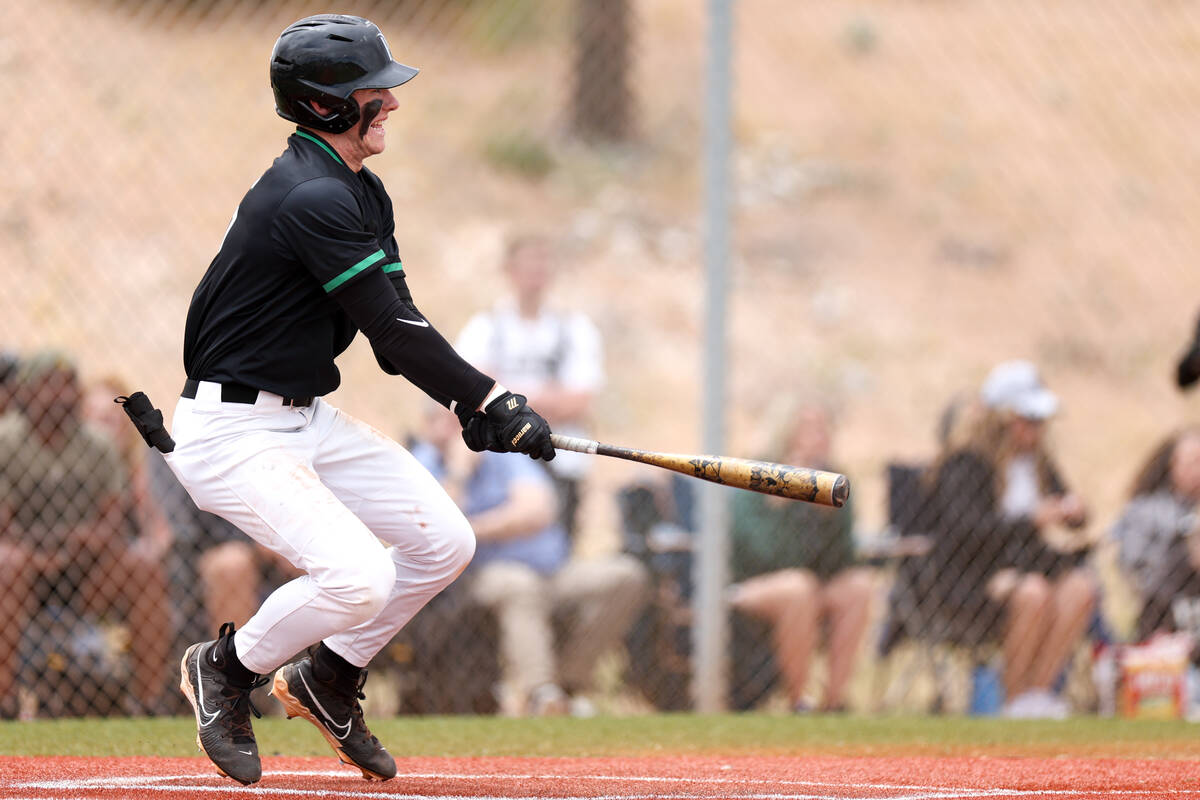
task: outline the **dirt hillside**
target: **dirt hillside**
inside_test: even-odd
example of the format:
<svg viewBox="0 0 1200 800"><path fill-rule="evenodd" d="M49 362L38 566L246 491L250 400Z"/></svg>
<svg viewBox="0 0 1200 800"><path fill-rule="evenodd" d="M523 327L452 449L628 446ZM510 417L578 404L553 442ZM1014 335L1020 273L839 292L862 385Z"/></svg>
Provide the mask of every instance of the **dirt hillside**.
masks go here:
<svg viewBox="0 0 1200 800"><path fill-rule="evenodd" d="M1165 431L1195 417L1198 400L1175 392L1169 372L1200 307L1198 196L1193 167L1200 162L1200 20L1188 4L1168 2L906 2L875 6L829 0L741 0L735 41L736 231L730 302L730 452L751 455L763 445L767 417L779 399L812 393L835 398L842 411L838 449L855 486L865 535L883 524L883 466L890 460L928 458L937 414L954 393L974 387L994 362L1016 356L1035 358L1065 405L1053 433L1068 477L1093 504L1098 526L1110 523L1139 460ZM452 334L502 287L495 261L506 233L535 225L557 233L565 253L558 300L591 313L606 334L610 383L599 405L595 431L603 439L683 452L698 447L704 238L701 226L702 4L677 0L635 2L637 140L624 147L586 149L564 134L570 70L569 21L530 2L510 4L530 21L527 34L500 36L485 16L437 16L420 2L412 21L384 21L396 57L422 67L389 124L389 151L372 162L396 200L398 238L417 298L442 330ZM264 12L226 1L208 16L172 18L182 3L112 4L45 0L33 20L0 31L0 89L18 114L0 141L5 188L0 201L0 341L25 349L50 343L77 351L89 373L121 371L168 407L183 378L179 354L186 305L241 195L280 149L290 127L273 115L266 75L267 53L282 25L314 8L299 2ZM416 417L418 395L381 375L361 341L342 360L346 381L335 402L398 434ZM599 463L589 516L594 547L614 542L610 489L642 468ZM512 134L543 150L554 163L546 177L534 178L493 155L487 146ZM374 4L347 2L343 10L373 14Z"/></svg>

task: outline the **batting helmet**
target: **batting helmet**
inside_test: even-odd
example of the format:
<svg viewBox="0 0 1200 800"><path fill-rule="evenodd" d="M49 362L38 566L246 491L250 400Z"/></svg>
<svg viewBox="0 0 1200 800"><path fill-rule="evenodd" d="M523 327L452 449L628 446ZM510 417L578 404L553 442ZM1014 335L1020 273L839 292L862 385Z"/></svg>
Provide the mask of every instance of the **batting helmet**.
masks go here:
<svg viewBox="0 0 1200 800"><path fill-rule="evenodd" d="M305 126L333 133L344 132L360 119L359 105L349 97L358 89L397 87L413 78L419 70L394 61L384 37L376 25L361 17L331 14L321 14L298 20L282 32L273 49L270 68L270 78L276 101L276 111L283 118ZM322 116L312 107L313 100L330 111Z"/></svg>

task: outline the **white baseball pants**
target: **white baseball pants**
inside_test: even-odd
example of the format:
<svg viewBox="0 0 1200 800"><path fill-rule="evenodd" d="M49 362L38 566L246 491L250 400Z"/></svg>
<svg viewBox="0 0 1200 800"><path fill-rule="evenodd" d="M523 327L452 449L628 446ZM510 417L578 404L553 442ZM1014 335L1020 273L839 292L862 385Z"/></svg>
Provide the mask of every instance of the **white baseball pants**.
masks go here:
<svg viewBox="0 0 1200 800"><path fill-rule="evenodd" d="M353 665L364 667L430 599L457 578L474 554L475 540L467 520L433 477L405 449L380 432L317 398L309 408L285 407L278 396L261 391L255 405L221 402L219 384L201 381L195 399L179 398L171 431L177 447L166 460L198 506L230 521L255 540L307 573L275 590L234 638L238 657L247 668L262 675L273 671L306 647L321 641Z"/></svg>

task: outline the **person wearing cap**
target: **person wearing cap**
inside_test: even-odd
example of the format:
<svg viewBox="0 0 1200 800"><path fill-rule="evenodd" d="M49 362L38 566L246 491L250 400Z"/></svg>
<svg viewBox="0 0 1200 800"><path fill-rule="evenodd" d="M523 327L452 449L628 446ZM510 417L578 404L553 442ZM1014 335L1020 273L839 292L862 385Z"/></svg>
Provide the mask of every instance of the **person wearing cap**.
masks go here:
<svg viewBox="0 0 1200 800"><path fill-rule="evenodd" d="M1045 386L1035 365L1027 361L1008 361L994 367L982 385L975 413L962 415L963 427L948 433L947 446L926 477L927 498L918 526L931 534L930 564L937 567L925 580L926 604L937 607L935 617L951 639L973 645L999 637L1004 660L1005 714L1013 717L1064 717L1070 708L1050 690L1091 618L1098 596L1097 582L1085 563L1088 541L1080 533L1088 519L1082 499L1068 489L1045 441L1045 424L1059 411L1058 397Z"/></svg>

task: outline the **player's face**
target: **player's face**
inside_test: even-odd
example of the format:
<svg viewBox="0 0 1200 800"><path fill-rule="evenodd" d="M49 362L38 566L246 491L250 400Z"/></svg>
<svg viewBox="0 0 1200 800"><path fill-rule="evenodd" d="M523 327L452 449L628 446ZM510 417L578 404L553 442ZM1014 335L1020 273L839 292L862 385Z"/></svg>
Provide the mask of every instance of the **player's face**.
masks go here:
<svg viewBox="0 0 1200 800"><path fill-rule="evenodd" d="M353 97L358 102L363 118L369 116L378 103L378 110L364 132L359 125L352 129L360 146L362 158L382 153L386 146L385 130L384 126L389 114L399 106L395 97L389 89L364 89L354 92Z"/></svg>

